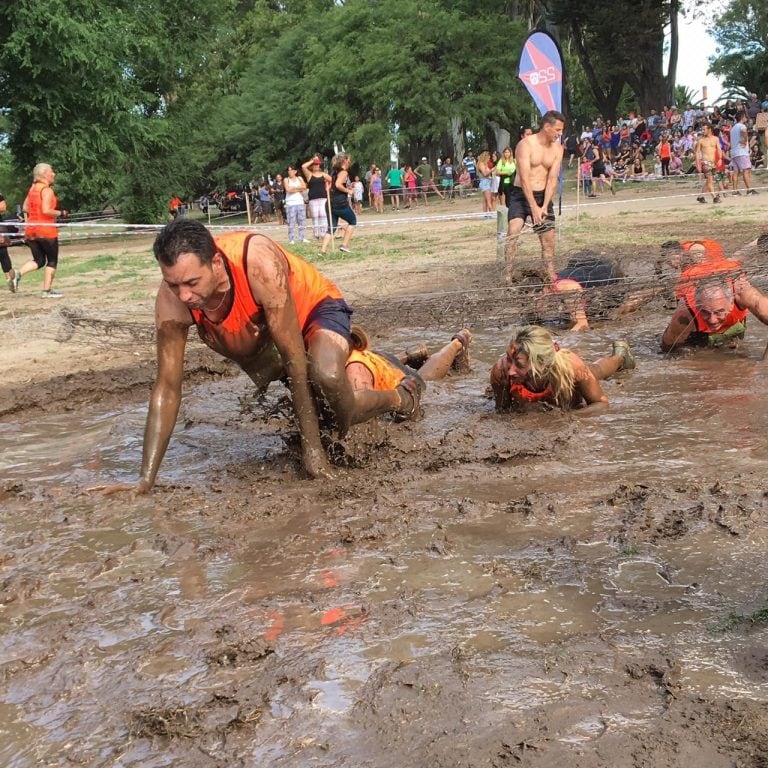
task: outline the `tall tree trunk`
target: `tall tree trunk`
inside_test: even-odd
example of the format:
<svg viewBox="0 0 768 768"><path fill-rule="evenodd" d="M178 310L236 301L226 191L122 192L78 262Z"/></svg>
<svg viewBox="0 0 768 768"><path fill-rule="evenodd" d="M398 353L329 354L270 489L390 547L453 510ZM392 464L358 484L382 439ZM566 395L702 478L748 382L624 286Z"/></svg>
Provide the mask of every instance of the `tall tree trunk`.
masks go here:
<svg viewBox="0 0 768 768"><path fill-rule="evenodd" d="M465 137L463 124L461 120L458 116L451 116L451 133L453 148L453 158L457 166L465 155Z"/></svg>

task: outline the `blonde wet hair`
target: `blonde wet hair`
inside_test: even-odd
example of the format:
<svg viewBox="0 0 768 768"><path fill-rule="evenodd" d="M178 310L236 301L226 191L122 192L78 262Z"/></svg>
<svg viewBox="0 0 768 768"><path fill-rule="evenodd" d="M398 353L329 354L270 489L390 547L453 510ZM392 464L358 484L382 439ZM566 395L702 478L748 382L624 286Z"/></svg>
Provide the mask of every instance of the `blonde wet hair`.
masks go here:
<svg viewBox="0 0 768 768"><path fill-rule="evenodd" d="M551 386L554 400L557 405L564 409L570 408L573 398L575 378L569 351L560 349L555 343L550 332L540 326L531 325L520 328L513 340L518 350L526 354L528 358L530 369L529 375L534 385L543 387L547 385Z"/></svg>

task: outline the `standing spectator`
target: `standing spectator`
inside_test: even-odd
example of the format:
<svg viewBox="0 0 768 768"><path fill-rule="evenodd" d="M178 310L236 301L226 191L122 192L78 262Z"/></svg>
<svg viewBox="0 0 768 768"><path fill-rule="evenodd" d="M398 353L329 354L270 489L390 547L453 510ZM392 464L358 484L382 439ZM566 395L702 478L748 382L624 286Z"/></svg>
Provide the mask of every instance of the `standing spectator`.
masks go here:
<svg viewBox="0 0 768 768"><path fill-rule="evenodd" d="M757 191L751 188L751 173L752 165L750 159L749 138L746 123L747 116L745 111L741 110L736 114L736 122L730 131L732 178L732 186L733 194L737 196L741 194L738 188L738 176L742 175L747 195L757 194Z"/></svg>
<svg viewBox="0 0 768 768"><path fill-rule="evenodd" d="M353 208L356 215L361 215L362 211L362 205L364 193L364 186L359 176L356 176L353 185ZM410 207L409 205L404 207Z"/></svg>
<svg viewBox="0 0 768 768"><path fill-rule="evenodd" d="M374 165L372 168L370 191L375 212L382 213L384 209L383 194L381 172L380 168Z"/></svg>
<svg viewBox="0 0 768 768"><path fill-rule="evenodd" d="M405 166L405 175L404 179L405 183L405 195L407 202L406 208L416 207L418 202L417 181L417 177L410 165Z"/></svg>
<svg viewBox="0 0 768 768"><path fill-rule="evenodd" d="M415 173L418 179L418 186L421 190L424 196L424 203L426 208L427 202L427 196L430 191L433 191L442 198L443 196L437 188L434 182L434 172L426 157L422 157L420 165L415 169Z"/></svg>
<svg viewBox="0 0 768 768"><path fill-rule="evenodd" d="M443 162L440 168L440 185L446 198L452 200L453 198L454 176L454 170L451 159L450 157L446 157Z"/></svg>
<svg viewBox="0 0 768 768"><path fill-rule="evenodd" d="M32 259L24 264L19 270L15 270L14 281L14 288L18 290L20 280L27 273L43 268L44 272L42 298L60 298L63 294L51 289L58 263L59 246L58 229L55 223L58 217L67 218L68 212L58 207L58 201L52 188L55 178L55 171L48 163L38 163L33 170L33 183L29 190L22 207L27 224L25 231L25 239L32 252Z"/></svg>
<svg viewBox="0 0 768 768"><path fill-rule="evenodd" d="M670 159L672 155L672 151L668 134L664 133L661 138L657 151L657 152L661 166L661 175L664 177L669 177L670 173L669 174Z"/></svg>
<svg viewBox="0 0 768 768"><path fill-rule="evenodd" d="M207 194L203 194L199 199L199 206L202 213L206 216L208 215L209 207L210 203L209 198Z"/></svg>
<svg viewBox="0 0 768 768"><path fill-rule="evenodd" d="M387 173L386 178L389 188L389 193L391 197L390 203L391 201L392 210L399 210L400 206L400 198L403 186L403 170L393 166Z"/></svg>
<svg viewBox="0 0 768 768"><path fill-rule="evenodd" d="M289 236L289 244L295 244L297 235L301 243L309 243L305 236L306 216L306 208L304 200L304 192L308 189L305 180L299 176L296 166L289 165L287 170L288 176L283 182L285 205Z"/></svg>
<svg viewBox="0 0 768 768"><path fill-rule="evenodd" d="M761 105L756 93L750 93L750 99L746 106L747 115L749 119L753 124L756 119L757 115L761 110Z"/></svg>
<svg viewBox="0 0 768 768"><path fill-rule="evenodd" d="M596 196L593 191L593 180L592 169L593 165L592 160L588 159L585 156L579 167L580 181L583 185L583 190L586 197L594 198Z"/></svg>
<svg viewBox="0 0 768 768"><path fill-rule="evenodd" d="M264 180L258 189L258 198L261 208L264 221L269 221L273 211L273 204L272 195L269 182Z"/></svg>
<svg viewBox="0 0 768 768"><path fill-rule="evenodd" d="M575 158L578 167L579 141L578 137L574 132L565 139L565 150L568 157L568 168L571 168ZM504 190L499 190L502 195Z"/></svg>
<svg viewBox="0 0 768 768"><path fill-rule="evenodd" d="M503 149L501 158L497 164L496 169L499 180L499 192L502 203L505 207L508 207L512 188L514 182L516 170L516 165L511 148L508 146ZM578 163L578 152L576 155Z"/></svg>
<svg viewBox="0 0 768 768"><path fill-rule="evenodd" d="M302 172L307 183L309 212L313 222L313 234L315 239L320 239L328 232L327 205L327 196L326 191L331 182L331 177L321 169L321 160L319 156L314 156L302 164Z"/></svg>
<svg viewBox="0 0 768 768"><path fill-rule="evenodd" d="M647 123L648 129L651 134L653 143L658 140L658 131L659 125L661 118L657 113L655 109L651 109L648 118Z"/></svg>
<svg viewBox="0 0 768 768"><path fill-rule="evenodd" d="M9 254L8 247L11 243L9 235L10 229L1 225L7 208L7 204L4 196L0 193L0 267L5 275L11 292L15 292L16 288L15 274Z"/></svg>
<svg viewBox="0 0 768 768"><path fill-rule="evenodd" d="M285 195L284 178L279 172L270 186L270 190L276 215L277 223L282 226L286 221L285 200Z"/></svg>
<svg viewBox="0 0 768 768"><path fill-rule="evenodd" d="M476 168L479 181L478 188L482 195L483 201L483 212L488 213L493 212L492 191L492 177L493 173L491 163L490 155L488 151L484 151L477 157Z"/></svg>
<svg viewBox="0 0 768 768"><path fill-rule="evenodd" d="M694 127L695 111L691 104L686 104L686 106L682 116L682 127L684 132Z"/></svg>
<svg viewBox="0 0 768 768"><path fill-rule="evenodd" d="M476 162L472 150L468 150L462 162L470 176L473 188L477 186L478 173L477 172ZM424 162L425 158L421 161Z"/></svg>
<svg viewBox="0 0 768 768"><path fill-rule="evenodd" d="M345 153L334 156L332 164L331 203L331 229L324 237L321 250L324 255L338 226L339 220L342 219L349 225L344 228L344 234L342 244L338 249L344 253L350 253L349 244L357 222L356 216L349 203L350 191L347 185L349 178L349 168L351 164L351 156Z"/></svg>

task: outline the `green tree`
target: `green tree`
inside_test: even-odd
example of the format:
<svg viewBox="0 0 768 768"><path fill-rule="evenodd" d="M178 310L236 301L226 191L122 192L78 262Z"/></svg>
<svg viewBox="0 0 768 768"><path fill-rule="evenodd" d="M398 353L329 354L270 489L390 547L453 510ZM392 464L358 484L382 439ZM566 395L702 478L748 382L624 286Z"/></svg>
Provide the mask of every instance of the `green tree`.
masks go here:
<svg viewBox="0 0 768 768"><path fill-rule="evenodd" d="M710 72L723 78L724 98L739 97L747 97L751 91L761 96L768 92L768 7L765 3L754 0L732 0L725 11L715 19L712 33L719 47L719 54L710 61Z"/></svg>

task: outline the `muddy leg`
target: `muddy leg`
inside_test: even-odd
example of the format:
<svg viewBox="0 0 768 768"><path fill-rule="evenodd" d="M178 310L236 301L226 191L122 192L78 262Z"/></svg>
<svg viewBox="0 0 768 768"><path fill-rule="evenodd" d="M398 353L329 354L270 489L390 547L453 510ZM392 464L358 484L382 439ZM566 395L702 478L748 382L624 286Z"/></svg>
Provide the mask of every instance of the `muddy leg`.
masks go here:
<svg viewBox="0 0 768 768"><path fill-rule="evenodd" d="M546 222L552 226L545 231L539 233L539 238L541 246L541 252L548 278L551 283L555 282L556 276L554 265L555 245L556 238L555 236L554 221Z"/></svg>
<svg viewBox="0 0 768 768"><path fill-rule="evenodd" d="M596 361L589 366L595 377L599 380L605 380L620 370L623 364L623 358L618 355L612 355Z"/></svg>
<svg viewBox="0 0 768 768"><path fill-rule="evenodd" d="M504 277L507 284L512 284L514 263L517 253L519 236L524 224L524 220L520 218L510 219L508 224L507 235L507 239L505 245L505 268Z"/></svg>
<svg viewBox="0 0 768 768"><path fill-rule="evenodd" d="M458 339L454 338L447 344L437 352L431 355L419 370L421 377L426 381L436 381L445 377L451 368L456 357L463 349L463 343Z"/></svg>

